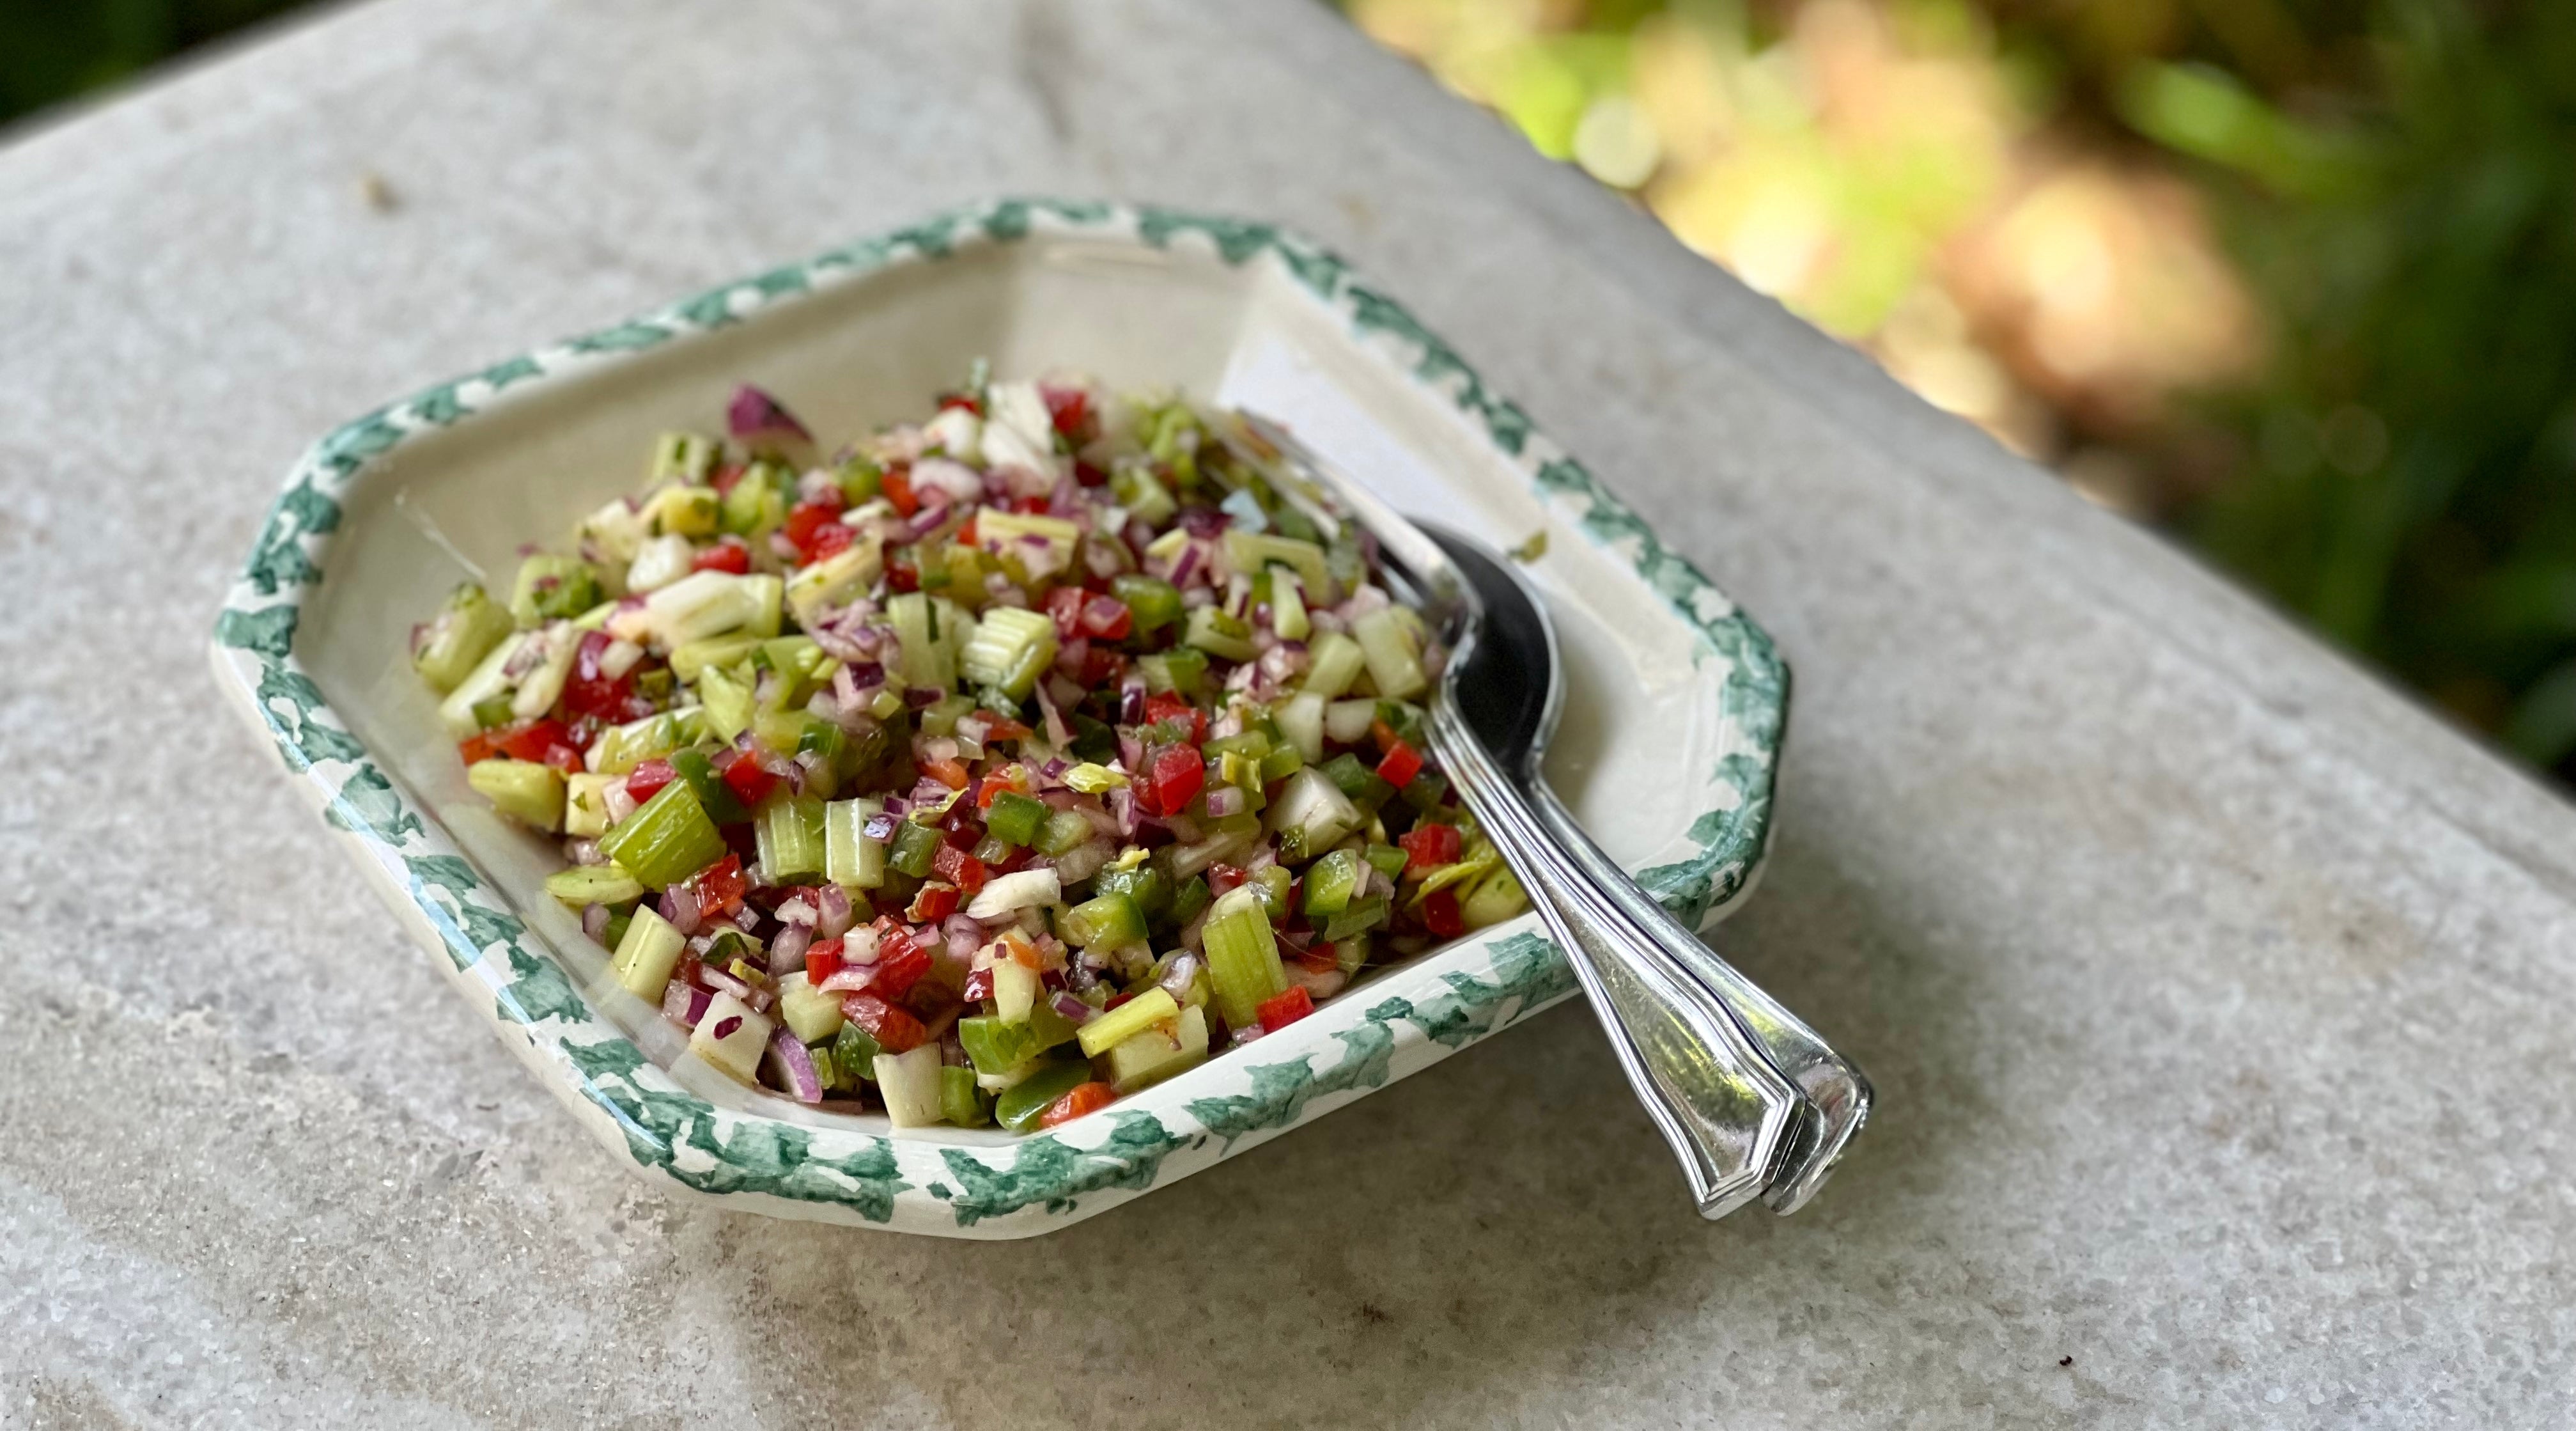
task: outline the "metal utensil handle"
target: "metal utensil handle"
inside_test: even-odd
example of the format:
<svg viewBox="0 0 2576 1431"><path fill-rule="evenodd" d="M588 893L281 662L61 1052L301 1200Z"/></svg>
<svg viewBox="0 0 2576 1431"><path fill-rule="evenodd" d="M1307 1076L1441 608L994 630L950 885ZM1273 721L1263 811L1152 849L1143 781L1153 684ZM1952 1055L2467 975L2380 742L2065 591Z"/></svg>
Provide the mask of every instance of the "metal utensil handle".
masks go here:
<svg viewBox="0 0 2576 1431"><path fill-rule="evenodd" d="M1432 748L1478 822L1526 885L1602 1019L1624 1072L1682 1165L1701 1215L1717 1219L1763 1193L1773 1181L1781 1157L1800 1141L1810 1116L1802 1095L1775 1069L1711 991L1675 964L1655 932L1608 892L1552 836L1514 783L1504 777L1444 696L1431 702L1428 723Z"/></svg>
<svg viewBox="0 0 2576 1431"><path fill-rule="evenodd" d="M1867 1078L1795 1015L1669 914L1593 841L1543 779L1528 780L1528 801L1542 826L1588 876L1633 917L1655 929L1668 956L1731 1010L1737 1022L1761 1045L1769 1062L1803 1093L1817 1114L1801 1131L1797 1145L1788 1150L1764 1201L1782 1216L1795 1211L1814 1195L1868 1117L1874 1094Z"/></svg>

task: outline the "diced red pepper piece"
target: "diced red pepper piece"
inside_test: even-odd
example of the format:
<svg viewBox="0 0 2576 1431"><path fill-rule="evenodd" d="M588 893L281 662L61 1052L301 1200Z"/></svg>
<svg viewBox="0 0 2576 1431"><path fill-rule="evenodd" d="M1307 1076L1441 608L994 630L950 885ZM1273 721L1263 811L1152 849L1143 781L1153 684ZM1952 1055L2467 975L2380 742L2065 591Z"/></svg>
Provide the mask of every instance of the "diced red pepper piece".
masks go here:
<svg viewBox="0 0 2576 1431"><path fill-rule="evenodd" d="M973 395L964 393L949 393L941 395L938 401L938 411L944 411L952 409L959 409L979 416L983 414L981 404Z"/></svg>
<svg viewBox="0 0 2576 1431"><path fill-rule="evenodd" d="M589 717L612 721L622 718L631 688L632 668L612 678L603 671L602 662L614 639L603 631L585 632L560 699L564 709L578 717Z"/></svg>
<svg viewBox="0 0 2576 1431"><path fill-rule="evenodd" d="M1422 911L1425 926L1434 936L1445 939L1458 937L1465 932L1457 898L1453 890L1445 888L1433 892L1423 900Z"/></svg>
<svg viewBox="0 0 2576 1431"><path fill-rule="evenodd" d="M1053 621L1060 641L1071 642L1082 634L1080 624L1089 594L1078 586L1060 586L1049 593L1045 602L1045 610Z"/></svg>
<svg viewBox="0 0 2576 1431"><path fill-rule="evenodd" d="M549 764L566 771L578 773L584 769L581 754L563 723L549 718L539 718L493 734L496 748L514 759Z"/></svg>
<svg viewBox="0 0 2576 1431"><path fill-rule="evenodd" d="M766 769L750 751L737 748L726 753L717 760L716 768L723 781L747 807L758 805L777 785L778 777Z"/></svg>
<svg viewBox="0 0 2576 1431"><path fill-rule="evenodd" d="M708 914L729 913L738 908L748 887L740 855L729 852L723 859L692 876L688 883L696 896L701 910Z"/></svg>
<svg viewBox="0 0 2576 1431"><path fill-rule="evenodd" d="M469 766L494 757L499 753L499 747L494 737L495 732L479 732L459 742L459 752L463 763Z"/></svg>
<svg viewBox="0 0 2576 1431"><path fill-rule="evenodd" d="M1396 745L1402 743L1400 737L1390 724L1382 719L1376 719L1371 722L1370 731L1371 738L1381 752L1390 751Z"/></svg>
<svg viewBox="0 0 2576 1431"><path fill-rule="evenodd" d="M1195 746L1205 742L1207 726L1205 713L1182 696L1166 693L1148 696L1146 707L1147 723L1177 722L1187 728L1189 744Z"/></svg>
<svg viewBox="0 0 2576 1431"><path fill-rule="evenodd" d="M1051 1128L1107 1106L1115 1101L1116 1095L1110 1084L1092 1080L1077 1086L1058 1099L1041 1114L1038 1121L1040 1128Z"/></svg>
<svg viewBox="0 0 2576 1431"><path fill-rule="evenodd" d="M1091 596L1083 604L1080 619L1080 627L1083 634L1099 640L1112 641L1123 639L1131 633L1134 615L1128 604L1112 595Z"/></svg>
<svg viewBox="0 0 2576 1431"><path fill-rule="evenodd" d="M881 943L879 956L869 983L870 990L891 1001L902 1001L932 966L931 946L939 941L936 932L924 930L922 939L908 938L890 939Z"/></svg>
<svg viewBox="0 0 2576 1431"><path fill-rule="evenodd" d="M856 541L857 533L845 524L833 522L818 529L801 565L824 560L849 548Z"/></svg>
<svg viewBox="0 0 2576 1431"><path fill-rule="evenodd" d="M916 514L921 504L909 479L908 470L900 468L889 468L882 474L880 491L901 516L909 518Z"/></svg>
<svg viewBox="0 0 2576 1431"><path fill-rule="evenodd" d="M936 876L953 884L958 894L970 899L982 888L987 876L985 866L968 849L943 841L934 856L933 869Z"/></svg>
<svg viewBox="0 0 2576 1431"><path fill-rule="evenodd" d="M728 539L698 552L692 562L692 571L715 571L739 575L749 574L750 566L750 554L747 547L737 539Z"/></svg>
<svg viewBox="0 0 2576 1431"><path fill-rule="evenodd" d="M1211 896L1221 896L1244 884L1248 878L1247 872L1242 868L1220 862L1210 865L1206 871Z"/></svg>
<svg viewBox="0 0 2576 1431"><path fill-rule="evenodd" d="M842 1002L844 1016L874 1037L885 1053L894 1054L906 1053L926 1041L927 1032L919 1019L871 991L846 993Z"/></svg>
<svg viewBox="0 0 2576 1431"><path fill-rule="evenodd" d="M920 762L920 770L954 790L963 790L969 781L967 769L954 758Z"/></svg>
<svg viewBox="0 0 2576 1431"><path fill-rule="evenodd" d="M1096 488L1106 485L1110 475L1104 470L1090 463L1077 460L1075 467L1075 474L1078 485L1087 488Z"/></svg>
<svg viewBox="0 0 2576 1431"><path fill-rule="evenodd" d="M1177 814L1201 793L1205 782L1205 764L1196 749L1186 746L1168 746L1151 756L1149 784L1157 814Z"/></svg>
<svg viewBox="0 0 2576 1431"><path fill-rule="evenodd" d="M733 486L744 476L748 469L746 464L729 462L717 466L711 474L711 482L720 496L728 495Z"/></svg>
<svg viewBox="0 0 2576 1431"><path fill-rule="evenodd" d="M1399 837L1397 842L1408 854L1408 872L1418 872L1455 862L1459 857L1461 849L1461 835L1455 826L1425 823Z"/></svg>
<svg viewBox="0 0 2576 1431"><path fill-rule="evenodd" d="M676 771L667 761L660 759L649 759L639 763L628 775L626 781L627 795L640 805L676 777Z"/></svg>
<svg viewBox="0 0 2576 1431"><path fill-rule="evenodd" d="M969 1004L979 1003L993 998L993 972L989 967L970 972L963 987L961 997Z"/></svg>
<svg viewBox="0 0 2576 1431"><path fill-rule="evenodd" d="M817 535L824 527L837 525L842 508L835 502L807 502L797 504L788 514L782 529L783 533L807 560L812 560Z"/></svg>
<svg viewBox="0 0 2576 1431"><path fill-rule="evenodd" d="M1011 501L1010 506L1013 511L1024 514L1045 514L1051 506L1051 499L1046 496L1033 495L1016 498Z"/></svg>
<svg viewBox="0 0 2576 1431"><path fill-rule="evenodd" d="M955 886L933 881L922 887L906 911L907 918L920 923L934 923L943 920L956 911L959 901L959 891Z"/></svg>
<svg viewBox="0 0 2576 1431"><path fill-rule="evenodd" d="M810 983L818 986L844 966L844 941L837 939L818 942L809 947L806 954L806 972Z"/></svg>
<svg viewBox="0 0 2576 1431"><path fill-rule="evenodd" d="M1408 744L1399 738L1390 747L1377 768L1378 775L1400 789L1410 784L1422 771L1424 764L1423 757Z"/></svg>
<svg viewBox="0 0 2576 1431"><path fill-rule="evenodd" d="M1001 741L1012 741L1025 739L1033 733L1032 728L1019 721L986 713L988 723L985 738L987 745Z"/></svg>
<svg viewBox="0 0 2576 1431"><path fill-rule="evenodd" d="M1257 1005L1257 1018L1264 1031L1274 1033L1288 1025L1311 1014L1315 1010L1310 994L1303 986L1293 986L1284 992Z"/></svg>
<svg viewBox="0 0 2576 1431"><path fill-rule="evenodd" d="M1054 428L1069 439L1077 438L1088 416L1088 393L1081 388L1042 386L1040 392Z"/></svg>
<svg viewBox="0 0 2576 1431"><path fill-rule="evenodd" d="M1087 688L1096 689L1116 684L1124 674L1128 664L1128 657L1104 644L1092 644L1083 657L1079 682Z"/></svg>

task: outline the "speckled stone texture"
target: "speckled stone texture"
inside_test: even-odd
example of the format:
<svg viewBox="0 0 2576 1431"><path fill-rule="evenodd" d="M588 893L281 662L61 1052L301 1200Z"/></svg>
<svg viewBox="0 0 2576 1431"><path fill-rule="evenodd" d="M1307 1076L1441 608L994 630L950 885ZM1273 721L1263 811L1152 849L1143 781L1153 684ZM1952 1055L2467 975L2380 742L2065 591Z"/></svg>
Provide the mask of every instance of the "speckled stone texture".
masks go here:
<svg viewBox="0 0 2576 1431"><path fill-rule="evenodd" d="M398 0L282 35L0 149L0 742L0 1425L21 1426L1339 1426L2558 1426L2576 1415L2570 1113L2576 824L2564 805L2199 571L1933 412L1300 0L869 3ZM1807 1212L1700 1225L1583 1009L1566 1008L1237 1161L1046 1240L986 1247L706 1212L644 1187L577 1131L403 937L213 692L201 653L211 611L288 462L333 422L465 367L946 205L1003 191L1127 196L1284 219L1324 237L1388 284L1767 622L1798 671L1782 841L1727 950L1869 1068L1883 1104L1855 1157Z"/></svg>

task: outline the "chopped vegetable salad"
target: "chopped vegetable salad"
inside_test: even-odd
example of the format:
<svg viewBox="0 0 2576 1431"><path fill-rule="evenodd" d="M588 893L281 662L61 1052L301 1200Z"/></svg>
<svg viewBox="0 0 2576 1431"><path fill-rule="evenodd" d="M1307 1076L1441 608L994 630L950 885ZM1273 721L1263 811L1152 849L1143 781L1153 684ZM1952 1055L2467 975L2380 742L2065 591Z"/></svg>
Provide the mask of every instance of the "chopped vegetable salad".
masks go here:
<svg viewBox="0 0 2576 1431"><path fill-rule="evenodd" d="M989 382L979 373L922 420L827 451L779 401L750 386L735 394L725 437L673 432L655 442L641 492L593 512L565 549L527 556L506 596L466 584L413 637L413 657L478 791L503 815L562 842L569 864L546 884L612 954L614 980L690 1032L690 1050L718 1070L812 1105L882 1108L895 1124L1049 1128L1303 1018L1369 968L1520 912L1525 893L1427 758L1419 705L1445 654L1380 583L1364 537L1326 529L1288 502L1229 417L1169 396L1115 396L1083 381Z"/></svg>

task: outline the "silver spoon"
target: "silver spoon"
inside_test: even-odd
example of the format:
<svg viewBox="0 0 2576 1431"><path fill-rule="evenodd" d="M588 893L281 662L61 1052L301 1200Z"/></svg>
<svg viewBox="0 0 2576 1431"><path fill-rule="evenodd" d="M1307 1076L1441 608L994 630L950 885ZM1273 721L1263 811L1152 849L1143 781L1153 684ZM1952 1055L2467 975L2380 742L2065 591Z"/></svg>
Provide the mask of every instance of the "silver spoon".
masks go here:
<svg viewBox="0 0 2576 1431"><path fill-rule="evenodd" d="M1743 1023L1698 965L1714 965L1745 990L1753 990L1640 890L1580 829L1538 776L1537 765L1562 699L1555 642L1543 610L1507 569L1467 544L1484 581L1470 580L1441 545L1267 421L1245 416L1234 438L1310 518L1331 527L1354 519L1376 539L1389 581L1436 629L1452 655L1427 708L1429 742L1465 803L1526 885L1603 1022L1624 1072L1680 1162L1702 1216L1718 1218L1760 1195L1785 1213L1810 1195L1867 1110L1867 1085L1851 1075L1857 1094L1840 1100L1840 1127L1778 1069L1747 1027L1793 1020L1765 995Z"/></svg>

